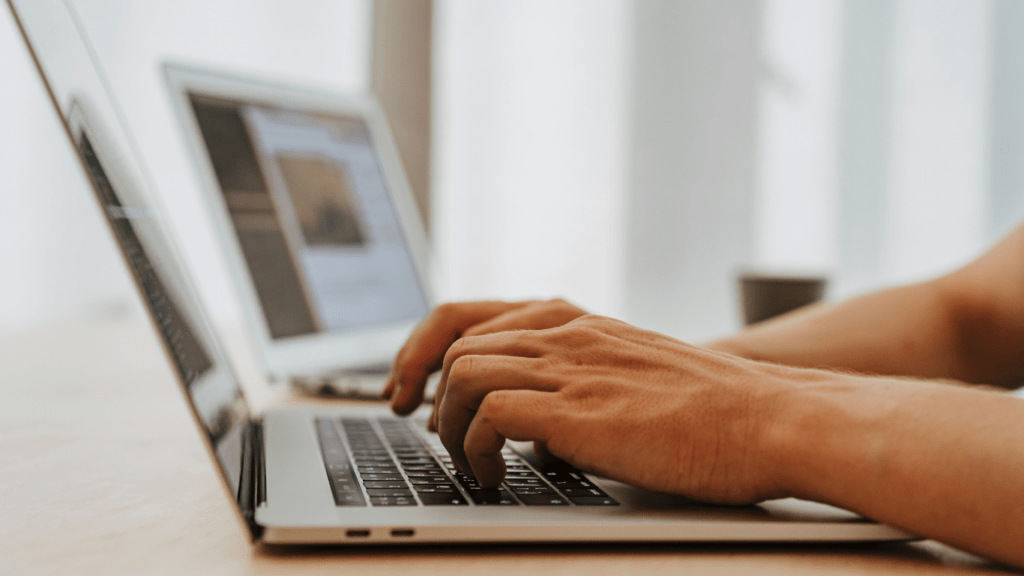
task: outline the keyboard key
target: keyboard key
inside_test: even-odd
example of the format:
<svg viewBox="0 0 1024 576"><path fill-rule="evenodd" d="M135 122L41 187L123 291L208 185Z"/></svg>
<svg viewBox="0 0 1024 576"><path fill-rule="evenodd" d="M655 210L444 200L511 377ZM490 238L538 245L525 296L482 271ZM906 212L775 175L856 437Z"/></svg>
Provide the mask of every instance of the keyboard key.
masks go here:
<svg viewBox="0 0 1024 576"><path fill-rule="evenodd" d="M347 451L333 423L325 419L316 419L315 423L320 447L333 497L337 506L364 506L365 502L348 459Z"/></svg>
<svg viewBox="0 0 1024 576"><path fill-rule="evenodd" d="M595 487L594 484L588 481L566 481L562 480L551 482L555 487L559 489L582 488L591 488Z"/></svg>
<svg viewBox="0 0 1024 576"><path fill-rule="evenodd" d="M359 485L357 482L350 480L346 478L341 480L335 479L336 480L332 483L336 492L344 492L359 491Z"/></svg>
<svg viewBox="0 0 1024 576"><path fill-rule="evenodd" d="M602 490L595 488L566 488L560 490L563 495L571 497L577 496L578 497L608 497Z"/></svg>
<svg viewBox="0 0 1024 576"><path fill-rule="evenodd" d="M543 481L538 478L509 478L511 479L506 479L505 483L509 486L537 486L546 485Z"/></svg>
<svg viewBox="0 0 1024 576"><path fill-rule="evenodd" d="M385 474L396 474L399 472L397 466L359 466L358 471L362 474L368 473Z"/></svg>
<svg viewBox="0 0 1024 576"><path fill-rule="evenodd" d="M390 457L382 456L372 456L370 457L359 457L354 459L357 466L370 466L393 465L393 461Z"/></svg>
<svg viewBox="0 0 1024 576"><path fill-rule="evenodd" d="M334 495L337 506L365 506L365 502L361 493L355 492L357 493L348 493L340 494L336 493Z"/></svg>
<svg viewBox="0 0 1024 576"><path fill-rule="evenodd" d="M439 505L469 505L461 493L454 492L449 493L422 493L418 494L420 500L423 504L428 506Z"/></svg>
<svg viewBox="0 0 1024 576"><path fill-rule="evenodd" d="M377 497L369 499L373 506L416 506L416 501L411 498L398 498Z"/></svg>
<svg viewBox="0 0 1024 576"><path fill-rule="evenodd" d="M401 474L362 474L361 477L364 482L383 481L398 481L405 480Z"/></svg>
<svg viewBox="0 0 1024 576"><path fill-rule="evenodd" d="M600 497L590 496L578 496L576 497L570 497L570 499L574 504L582 506L617 506L620 504L613 499L607 496Z"/></svg>
<svg viewBox="0 0 1024 576"><path fill-rule="evenodd" d="M518 505L518 502L514 499L510 493L504 490L494 489L481 489L468 491L473 502L478 505Z"/></svg>
<svg viewBox="0 0 1024 576"><path fill-rule="evenodd" d="M406 489L409 487L403 482L394 481L386 482L364 482L364 486L368 489Z"/></svg>
<svg viewBox="0 0 1024 576"><path fill-rule="evenodd" d="M445 476L446 477L441 477L411 478L410 481L413 485L426 485L449 484L451 483L451 479Z"/></svg>
<svg viewBox="0 0 1024 576"><path fill-rule="evenodd" d="M442 471L441 467L433 463L429 464L404 464L403 462L402 467L405 471L434 471L440 473Z"/></svg>
<svg viewBox="0 0 1024 576"><path fill-rule="evenodd" d="M534 494L532 495L518 495L518 497L525 505L536 505L553 506L566 505L570 504L566 500L559 496L554 494L549 495L543 494Z"/></svg>
<svg viewBox="0 0 1024 576"><path fill-rule="evenodd" d="M439 470L435 471L419 470L420 471L408 471L407 474L410 478L426 478L443 477L447 477L443 472Z"/></svg>
<svg viewBox="0 0 1024 576"><path fill-rule="evenodd" d="M543 486L515 486L511 487L513 492L520 495L523 494L558 494L555 490L545 485Z"/></svg>
<svg viewBox="0 0 1024 576"><path fill-rule="evenodd" d="M454 485L449 484L439 484L435 485L419 485L414 487L417 493L451 492L455 491Z"/></svg>
<svg viewBox="0 0 1024 576"><path fill-rule="evenodd" d="M404 487L401 489L367 489L367 493L371 498L384 497L392 498L403 497L411 497L413 492Z"/></svg>

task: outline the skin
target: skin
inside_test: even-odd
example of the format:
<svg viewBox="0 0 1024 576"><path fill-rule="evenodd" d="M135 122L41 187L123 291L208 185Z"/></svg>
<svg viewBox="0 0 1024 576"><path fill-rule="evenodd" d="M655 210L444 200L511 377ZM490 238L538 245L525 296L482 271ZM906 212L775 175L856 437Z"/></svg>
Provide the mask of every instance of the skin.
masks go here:
<svg viewBox="0 0 1024 576"><path fill-rule="evenodd" d="M583 469L634 485L716 503L745 504L788 495L827 503L1024 568L1024 402L992 387L1014 387L1024 380L1024 237L1023 226L978 260L934 281L872 294L842 303L810 307L701 347L586 312L565 302L475 302L439 306L421 323L398 355L386 393L396 413L407 414L421 404L426 377L435 370L443 371L430 421L459 469L474 473L483 486L496 486L506 474L500 450L506 439L535 442L542 449Z"/></svg>

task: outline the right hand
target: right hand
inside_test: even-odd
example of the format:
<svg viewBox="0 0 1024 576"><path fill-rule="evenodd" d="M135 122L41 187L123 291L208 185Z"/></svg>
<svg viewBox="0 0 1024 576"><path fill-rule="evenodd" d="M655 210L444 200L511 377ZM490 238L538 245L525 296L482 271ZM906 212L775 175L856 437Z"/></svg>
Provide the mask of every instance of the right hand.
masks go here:
<svg viewBox="0 0 1024 576"><path fill-rule="evenodd" d="M436 307L417 327L397 355L382 396L391 401L392 410L403 415L413 412L422 402L427 379L430 374L441 369L445 355L452 344L461 337L481 335L514 330L538 330L559 327L588 313L561 299L546 301L503 302L489 301L443 304ZM436 414L432 413L427 426L434 429Z"/></svg>

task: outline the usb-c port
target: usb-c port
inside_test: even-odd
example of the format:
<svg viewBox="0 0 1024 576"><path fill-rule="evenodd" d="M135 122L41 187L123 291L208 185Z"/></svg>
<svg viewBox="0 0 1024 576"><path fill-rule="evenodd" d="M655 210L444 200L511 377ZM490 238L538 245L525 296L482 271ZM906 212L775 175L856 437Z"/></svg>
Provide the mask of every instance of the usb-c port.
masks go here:
<svg viewBox="0 0 1024 576"><path fill-rule="evenodd" d="M393 529L390 534L394 537L411 537L415 534L413 529Z"/></svg>
<svg viewBox="0 0 1024 576"><path fill-rule="evenodd" d="M351 529L346 531L346 537L370 537L370 531L365 529Z"/></svg>

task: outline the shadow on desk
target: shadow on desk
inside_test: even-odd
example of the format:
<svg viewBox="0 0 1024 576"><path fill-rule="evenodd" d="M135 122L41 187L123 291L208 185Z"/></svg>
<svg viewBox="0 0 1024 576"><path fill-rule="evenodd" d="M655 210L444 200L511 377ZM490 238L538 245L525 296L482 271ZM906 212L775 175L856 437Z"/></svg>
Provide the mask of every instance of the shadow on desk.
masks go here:
<svg viewBox="0 0 1024 576"><path fill-rule="evenodd" d="M285 563L319 560L325 566L343 560L347 571L353 564L384 565L396 570L395 560L412 565L442 567L446 574L479 573L490 570L507 574L532 572L537 574L582 573L597 575L671 570L678 573L719 574L819 574L823 573L934 574L1018 574L1022 572L931 541L909 543L832 543L819 545L802 543L694 543L610 544L450 545L343 548L327 546L281 546L265 544L257 547L254 562Z"/></svg>

